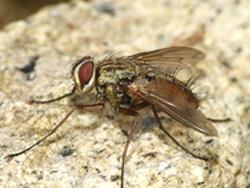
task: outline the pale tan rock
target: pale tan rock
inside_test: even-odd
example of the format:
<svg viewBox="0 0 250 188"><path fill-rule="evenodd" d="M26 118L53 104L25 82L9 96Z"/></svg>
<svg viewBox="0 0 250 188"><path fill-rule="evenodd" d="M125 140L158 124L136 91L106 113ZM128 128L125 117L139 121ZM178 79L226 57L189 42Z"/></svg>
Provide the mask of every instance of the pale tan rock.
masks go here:
<svg viewBox="0 0 250 188"><path fill-rule="evenodd" d="M100 1L88 2L76 1L45 8L27 19L10 24L0 33L0 187L75 187L79 188L110 187L119 187L119 180L121 161L121 155L126 139L120 128L126 121L110 121L99 114L78 112L72 115L59 131L47 141L26 154L19 156L8 163L2 158L7 154L17 151L26 147L48 132L56 122L60 121L69 110L72 103L69 99L47 105L27 105L27 99L31 96L52 98L70 90L72 84L69 79L70 64L82 56L91 55L98 59L109 54L118 53L122 55L169 46L176 42L188 45L186 38L193 37L196 32L204 31L204 36L194 42L196 47L206 52L208 58L197 65L202 75L201 82L209 97L202 105L201 110L210 117L218 118L231 117L233 122L216 124L219 134L219 138L213 138L202 135L189 129L185 129L174 122L163 121L164 124L180 142L198 154L218 156L218 163L212 164L195 159L176 146L162 133L158 130L155 124L141 124L141 131L130 145L125 175L125 188L153 187L157 188L166 187L170 188L175 187L246 187L250 185L250 151L249 147L250 141L249 87L250 83L249 53L250 45L249 35L250 31L249 15L250 1L191 1L139 0L137 1ZM15 68L24 66L34 55L39 55L35 69L35 74L27 80L27 76ZM86 102L94 97L81 97L79 102Z"/></svg>

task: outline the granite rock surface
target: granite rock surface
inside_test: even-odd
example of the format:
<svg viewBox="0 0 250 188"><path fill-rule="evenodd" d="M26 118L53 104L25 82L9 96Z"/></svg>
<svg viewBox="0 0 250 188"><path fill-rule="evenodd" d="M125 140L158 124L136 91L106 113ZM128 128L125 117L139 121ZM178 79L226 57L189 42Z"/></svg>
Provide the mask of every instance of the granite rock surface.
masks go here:
<svg viewBox="0 0 250 188"><path fill-rule="evenodd" d="M193 1L183 0L179 1L157 0L118 1L110 0L108 1L73 1L69 3L46 7L27 19L11 23L0 32L0 187L13 187L88 188L119 187L121 156L126 139L121 129L130 123L124 117L117 121L108 120L101 113L79 111L73 114L65 124L57 132L46 141L26 154L19 156L8 162L3 158L8 154L21 150L38 140L60 121L76 102L86 103L93 100L93 96L76 96L51 104L42 105L28 104L29 97L34 96L40 99L56 97L70 91L72 87L69 72L72 63L83 56L90 55L99 59L111 54L125 55L175 45L183 45L197 48L207 53L207 58L198 64L196 68L200 75L200 89L205 91L205 99L200 108L208 117L217 118L231 117L232 121L224 123L215 123L220 137L209 137L186 128L168 118L163 118L164 125L178 141L199 155L212 156L215 160L207 163L194 158L179 148L158 129L150 113L145 112L140 126L140 130L129 147L125 176L125 187L134 188L150 187L154 188L195 187L215 188L220 187L250 187L250 92L249 88L250 82L250 4L248 0L229 1L223 0Z"/></svg>

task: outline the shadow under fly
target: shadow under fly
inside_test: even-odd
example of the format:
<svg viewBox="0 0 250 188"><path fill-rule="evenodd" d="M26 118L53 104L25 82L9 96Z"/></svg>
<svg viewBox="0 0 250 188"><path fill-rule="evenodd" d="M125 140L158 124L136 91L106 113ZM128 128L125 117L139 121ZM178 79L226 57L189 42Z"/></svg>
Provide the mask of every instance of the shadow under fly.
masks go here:
<svg viewBox="0 0 250 188"><path fill-rule="evenodd" d="M135 119L131 125L127 136L127 140L122 155L120 187L124 188L124 182L125 162L127 151L140 115L140 110L147 108L151 109L159 128L176 144L186 152L195 158L206 161L210 159L206 157L197 155L183 146L164 128L159 117L158 111L162 111L177 121L199 132L209 136L218 136L218 133L211 121L216 121L220 122L227 121L230 119L219 120L215 120L208 118L198 109L200 100L196 93L192 91L191 87L196 79L190 79L186 81L180 81L176 76L176 71L195 66L195 64L205 58L205 54L198 50L187 47L171 47L145 52L137 53L133 55L117 57L115 56L109 56L98 62L94 62L93 57L85 56L72 65L71 72L71 77L74 82L74 86L70 92L53 99L40 101L32 99L31 103L36 104L47 104L73 95L78 91L82 96L94 90L95 90L97 101L92 104L76 104L67 114L52 130L39 140L25 149L19 152L7 155L6 158L9 162L12 158L27 152L38 145L54 133L68 118L74 111L78 109L101 108L105 109L107 116L111 118L115 117L120 114L131 116Z"/></svg>

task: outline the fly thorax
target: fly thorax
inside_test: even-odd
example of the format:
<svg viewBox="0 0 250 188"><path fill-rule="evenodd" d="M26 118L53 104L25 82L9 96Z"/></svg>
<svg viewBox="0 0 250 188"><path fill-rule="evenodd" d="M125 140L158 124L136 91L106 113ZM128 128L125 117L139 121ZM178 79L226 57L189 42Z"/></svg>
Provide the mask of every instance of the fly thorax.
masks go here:
<svg viewBox="0 0 250 188"><path fill-rule="evenodd" d="M125 82L129 83L133 81L135 79L136 75L135 67L130 64L126 63L109 63L102 65L101 65L98 70L98 76L97 83L100 87L101 86L109 84L118 84L122 82L127 83Z"/></svg>

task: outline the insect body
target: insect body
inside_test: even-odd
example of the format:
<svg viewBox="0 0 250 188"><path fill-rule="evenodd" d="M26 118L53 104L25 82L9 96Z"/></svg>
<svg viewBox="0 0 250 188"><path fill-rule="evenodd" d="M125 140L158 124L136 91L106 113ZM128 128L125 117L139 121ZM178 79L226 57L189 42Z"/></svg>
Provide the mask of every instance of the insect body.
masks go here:
<svg viewBox="0 0 250 188"><path fill-rule="evenodd" d="M83 96L91 91L95 90L97 98L97 104L79 104L74 108L46 135L29 147L19 152L5 156L8 160L26 152L46 139L58 129L76 109L81 108L98 107L105 107L108 112L107 115L114 118L118 113L134 116L136 120L139 116L139 111L146 107L151 108L161 130L175 142L179 146L194 157L204 160L208 158L198 156L189 151L175 140L162 125L158 114L158 110L166 113L173 118L188 127L207 135L214 136L218 135L217 130L205 115L198 109L200 101L190 88L194 80L191 79L186 82L179 81L173 73L178 69L186 68L194 65L205 57L204 53L196 49L185 47L170 47L147 52L138 53L130 56L116 57L113 56L106 58L99 62L94 62L93 58L89 56L84 57L72 65L71 76L74 82L74 86L71 92L54 99L43 101L32 100L33 103L49 103L73 95L78 90ZM131 140L136 121L131 127L122 157L121 180L121 188L123 188L124 180L124 168L126 153Z"/></svg>

